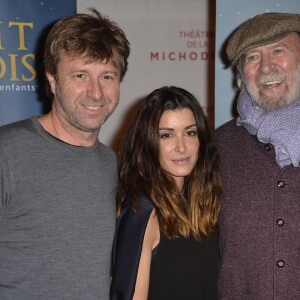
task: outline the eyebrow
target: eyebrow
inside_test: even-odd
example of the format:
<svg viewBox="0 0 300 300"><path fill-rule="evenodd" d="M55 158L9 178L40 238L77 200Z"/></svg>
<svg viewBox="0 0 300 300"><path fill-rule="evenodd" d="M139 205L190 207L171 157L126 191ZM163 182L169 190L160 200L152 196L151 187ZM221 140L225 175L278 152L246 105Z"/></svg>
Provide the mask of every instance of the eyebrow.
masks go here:
<svg viewBox="0 0 300 300"><path fill-rule="evenodd" d="M170 131L174 131L175 129L174 128L162 127L163 128L159 128L159 131L163 130L168 131L166 130ZM196 124L191 124L193 125L189 125L185 127L185 129L189 129L193 127L197 127Z"/></svg>
<svg viewBox="0 0 300 300"><path fill-rule="evenodd" d="M288 48L288 44L284 41L279 41L275 42L272 46L271 44L271 48L275 48L279 46L282 46Z"/></svg>

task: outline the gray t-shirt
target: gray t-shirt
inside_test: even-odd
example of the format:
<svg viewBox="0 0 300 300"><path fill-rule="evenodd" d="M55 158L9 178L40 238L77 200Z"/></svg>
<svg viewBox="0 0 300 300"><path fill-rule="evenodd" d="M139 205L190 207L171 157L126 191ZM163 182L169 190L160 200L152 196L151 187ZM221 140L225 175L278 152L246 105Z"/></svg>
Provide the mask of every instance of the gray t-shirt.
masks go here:
<svg viewBox="0 0 300 300"><path fill-rule="evenodd" d="M80 147L69 145L49 135L40 125L36 118L26 120L0 127L0 300L52 300L69 299L76 300L109 299L110 269L110 261L115 223L115 189L117 168L115 155L109 148L98 142L93 147Z"/></svg>

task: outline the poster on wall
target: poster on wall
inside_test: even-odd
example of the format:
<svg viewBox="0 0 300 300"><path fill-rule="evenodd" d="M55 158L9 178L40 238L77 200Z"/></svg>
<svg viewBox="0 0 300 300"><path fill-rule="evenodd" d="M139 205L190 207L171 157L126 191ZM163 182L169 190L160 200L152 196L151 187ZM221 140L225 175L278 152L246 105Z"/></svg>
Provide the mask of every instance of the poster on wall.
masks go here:
<svg viewBox="0 0 300 300"><path fill-rule="evenodd" d="M233 31L242 23L256 15L268 12L300 13L300 5L298 0L266 0L262 1L258 0L249 1L233 0L216 0L216 41L215 74L215 129L230 120L235 116L236 97L238 92L234 80L234 75L230 67L227 67L226 62L224 59L225 42Z"/></svg>
<svg viewBox="0 0 300 300"><path fill-rule="evenodd" d="M83 1L77 0L77 6L78 12L87 12L89 7L93 7L117 23L125 32L131 45L128 71L121 85L121 93L119 106L102 128L99 137L100 141L114 148L122 135L134 117L137 107L143 97L155 89L167 85L179 86L188 90L195 95L208 115L212 110L212 95L209 95L209 87L213 82L213 78L209 72L208 64L214 59L213 45L214 41L214 23L215 9L210 7L210 0L187 0L183 1L173 0L148 1L144 0L87 0Z"/></svg>
<svg viewBox="0 0 300 300"><path fill-rule="evenodd" d="M0 3L0 125L6 124L40 114L44 112L46 103L41 98L41 94L39 84L39 76L43 76L37 72L38 65L42 63L41 43L47 30L52 23L64 16L76 13L76 0L63 1L59 0L44 1L38 0L1 0Z"/></svg>

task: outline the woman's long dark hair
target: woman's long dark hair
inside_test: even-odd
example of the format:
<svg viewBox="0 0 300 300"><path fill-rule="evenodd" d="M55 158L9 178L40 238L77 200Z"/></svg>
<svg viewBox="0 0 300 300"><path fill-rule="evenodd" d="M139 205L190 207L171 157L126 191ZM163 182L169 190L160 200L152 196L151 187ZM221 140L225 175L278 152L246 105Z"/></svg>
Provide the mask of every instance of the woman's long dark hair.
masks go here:
<svg viewBox="0 0 300 300"><path fill-rule="evenodd" d="M138 211L140 204L140 195L145 195L151 200L159 217L160 231L170 238L192 235L198 240L200 233L209 236L216 232L218 215L220 203L221 186L219 166L219 156L213 143L207 120L196 98L191 93L181 88L172 86L159 88L148 95L143 101L126 137L120 161L118 196L117 202L118 214L120 213L124 199L128 196ZM180 110L186 107L193 112L196 122L200 147L196 164L192 171L185 179L183 190L179 191L172 176L162 169L159 158L160 145L159 130L159 121L165 110Z"/></svg>

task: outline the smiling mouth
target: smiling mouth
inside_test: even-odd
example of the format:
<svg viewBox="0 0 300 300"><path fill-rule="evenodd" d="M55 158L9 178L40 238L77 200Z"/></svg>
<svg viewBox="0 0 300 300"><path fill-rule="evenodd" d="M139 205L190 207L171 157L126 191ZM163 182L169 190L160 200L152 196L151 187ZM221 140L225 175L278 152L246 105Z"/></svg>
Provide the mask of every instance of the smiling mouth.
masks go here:
<svg viewBox="0 0 300 300"><path fill-rule="evenodd" d="M86 105L84 106L87 110L92 111L96 111L102 108L103 106L104 105L94 106L90 106Z"/></svg>
<svg viewBox="0 0 300 300"><path fill-rule="evenodd" d="M261 85L265 88L272 88L281 84L283 82L281 81L268 81L270 82L266 82L263 84Z"/></svg>
<svg viewBox="0 0 300 300"><path fill-rule="evenodd" d="M86 106L87 109L92 110L96 110L100 107L89 106Z"/></svg>
<svg viewBox="0 0 300 300"><path fill-rule="evenodd" d="M183 158L181 159L172 160L177 164L184 164L188 162L189 160L189 158Z"/></svg>

